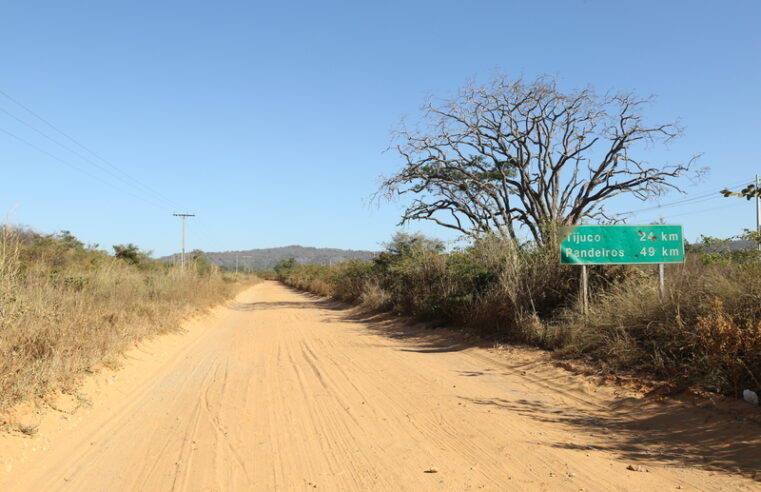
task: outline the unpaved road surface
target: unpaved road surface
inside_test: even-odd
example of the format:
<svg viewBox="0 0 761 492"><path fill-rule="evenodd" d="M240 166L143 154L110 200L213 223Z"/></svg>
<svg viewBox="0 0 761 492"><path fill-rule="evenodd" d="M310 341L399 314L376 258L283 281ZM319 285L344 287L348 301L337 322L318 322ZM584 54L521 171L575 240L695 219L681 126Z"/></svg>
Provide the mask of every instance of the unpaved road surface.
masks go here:
<svg viewBox="0 0 761 492"><path fill-rule="evenodd" d="M759 490L761 447L760 426L678 402L647 399L620 387L602 385L549 364L546 355L534 350L478 348L447 331L411 328L396 320L364 318L353 309L290 290L274 282L264 282L244 292L234 303L190 324L185 334L161 337L130 353L122 371L93 377L83 390L93 401L72 414L49 410L34 437L6 435L0 439L0 490L7 491L280 491L570 490L574 491Z"/></svg>

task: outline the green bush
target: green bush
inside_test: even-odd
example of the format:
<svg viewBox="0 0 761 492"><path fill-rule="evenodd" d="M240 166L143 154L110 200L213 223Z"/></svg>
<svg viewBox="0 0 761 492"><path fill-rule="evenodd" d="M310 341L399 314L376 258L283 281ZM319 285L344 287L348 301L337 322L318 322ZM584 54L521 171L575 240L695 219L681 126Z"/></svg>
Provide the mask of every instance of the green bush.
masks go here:
<svg viewBox="0 0 761 492"><path fill-rule="evenodd" d="M280 271L280 279L294 287L375 309L388 309L420 319L455 324L491 338L526 343L557 350L559 356L586 358L608 372L636 372L685 384L696 384L728 394L736 394L744 388L761 390L761 266L756 251L733 252L714 248L692 248L684 265L666 265L668 297L660 298L656 267L620 265L589 267L591 298L588 316L579 310L579 268L560 264L555 249L535 249L492 237L484 237L465 248L447 253L440 242L417 235L398 234L373 261L353 261L330 266L301 266L291 262ZM710 239L703 245L716 246L717 241Z"/></svg>
<svg viewBox="0 0 761 492"><path fill-rule="evenodd" d="M113 248L115 257L133 265L137 265L145 262L149 258L150 253L141 251L139 247L131 243L124 245L114 245Z"/></svg>
<svg viewBox="0 0 761 492"><path fill-rule="evenodd" d="M286 275L289 271L295 268L298 264L294 258L290 258L279 261L274 267L274 270L277 275L282 277Z"/></svg>

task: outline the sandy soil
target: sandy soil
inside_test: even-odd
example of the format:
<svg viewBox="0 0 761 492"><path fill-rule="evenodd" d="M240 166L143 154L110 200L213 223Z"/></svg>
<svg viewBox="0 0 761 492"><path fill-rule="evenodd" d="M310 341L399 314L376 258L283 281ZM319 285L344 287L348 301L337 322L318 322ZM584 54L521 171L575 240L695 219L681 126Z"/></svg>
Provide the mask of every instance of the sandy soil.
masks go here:
<svg viewBox="0 0 761 492"><path fill-rule="evenodd" d="M102 372L89 379L78 396L61 396L43 416L31 411L26 416L38 430L35 436L0 435L0 491L168 491L325 490L330 491L609 490L761 490L761 426L678 401L644 398L632 390L602 384L550 364L546 354L534 350L478 348L449 331L414 328L396 320L367 318L341 305L290 290L274 282L261 283L240 295L236 302L188 325L186 333L156 339L129 353L123 370Z"/></svg>

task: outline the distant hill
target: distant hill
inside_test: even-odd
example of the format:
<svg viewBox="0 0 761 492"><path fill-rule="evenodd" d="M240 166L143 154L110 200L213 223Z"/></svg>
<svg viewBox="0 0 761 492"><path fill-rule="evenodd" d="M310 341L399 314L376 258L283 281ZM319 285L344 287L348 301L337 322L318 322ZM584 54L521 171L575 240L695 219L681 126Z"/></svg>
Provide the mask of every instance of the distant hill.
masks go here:
<svg viewBox="0 0 761 492"><path fill-rule="evenodd" d="M240 271L252 270L257 271L271 270L279 261L293 257L301 264L317 264L322 265L341 262L352 259L370 260L378 253L370 251L306 247L294 245L284 247L261 249L256 249L237 251L213 252L205 252L206 257L213 263L224 268L234 270L237 256ZM159 259L167 262L179 261L180 254L175 254Z"/></svg>
<svg viewBox="0 0 761 492"><path fill-rule="evenodd" d="M750 241L746 240L735 240L730 242L728 249L735 251L740 250L752 250L758 248L755 244Z"/></svg>
<svg viewBox="0 0 761 492"><path fill-rule="evenodd" d="M707 246L699 242L690 245L698 250L702 250L706 252L734 251L747 250L753 250L757 248L755 244L747 240L731 240L725 243L719 243Z"/></svg>

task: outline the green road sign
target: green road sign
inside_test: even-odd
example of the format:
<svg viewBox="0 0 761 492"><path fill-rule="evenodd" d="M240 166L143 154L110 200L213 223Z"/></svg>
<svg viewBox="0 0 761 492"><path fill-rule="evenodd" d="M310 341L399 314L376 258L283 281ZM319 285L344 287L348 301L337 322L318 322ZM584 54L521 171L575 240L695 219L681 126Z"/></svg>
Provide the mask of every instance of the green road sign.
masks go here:
<svg viewBox="0 0 761 492"><path fill-rule="evenodd" d="M678 225L581 225L563 228L560 247L561 263L570 264L639 264L680 263L684 262L684 246L682 226Z"/></svg>

